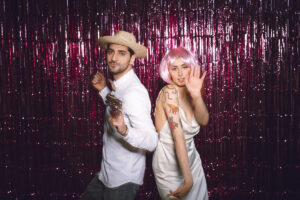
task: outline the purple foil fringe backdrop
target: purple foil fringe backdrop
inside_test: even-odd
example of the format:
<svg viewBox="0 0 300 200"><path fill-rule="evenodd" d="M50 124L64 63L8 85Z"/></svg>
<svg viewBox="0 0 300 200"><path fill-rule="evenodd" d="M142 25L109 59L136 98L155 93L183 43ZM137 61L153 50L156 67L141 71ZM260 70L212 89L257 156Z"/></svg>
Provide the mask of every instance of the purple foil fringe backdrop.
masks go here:
<svg viewBox="0 0 300 200"><path fill-rule="evenodd" d="M194 141L201 156L208 184L210 199L300 199L300 110L299 106L300 98L299 82L300 72L299 54L300 50L299 31L300 12L298 0L241 1L237 0L223 1L206 0L176 1L153 0L149 1L129 0L116 1L110 0L96 1L62 0L58 1L18 0L0 0L0 86L1 90L0 103L0 199L77 199L93 176L100 168L104 107L96 93L90 86L90 77L98 70L108 75L105 59L105 52L96 44L96 39L101 36L114 33L119 30L126 30L135 34L139 41L149 48L148 58L136 61L135 70L149 92L153 109L158 92L164 85L158 75L158 65L163 55L172 47L181 46L189 48L199 59L202 71L208 72L205 82L204 97L210 113L210 121L207 127L203 127ZM147 157L147 166L144 183L136 199L159 199L151 167L151 153Z"/></svg>

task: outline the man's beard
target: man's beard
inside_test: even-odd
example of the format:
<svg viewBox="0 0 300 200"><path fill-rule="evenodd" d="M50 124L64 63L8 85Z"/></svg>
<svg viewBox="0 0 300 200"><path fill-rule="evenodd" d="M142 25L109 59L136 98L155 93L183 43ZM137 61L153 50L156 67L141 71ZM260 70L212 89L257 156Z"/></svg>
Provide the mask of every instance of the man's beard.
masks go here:
<svg viewBox="0 0 300 200"><path fill-rule="evenodd" d="M117 75L122 73L128 69L129 65L129 62L126 67L124 67L121 65L115 62L110 62L109 65L110 71L113 75ZM114 67L110 67L111 64L115 64L115 65ZM116 71L112 70L114 69L118 69Z"/></svg>

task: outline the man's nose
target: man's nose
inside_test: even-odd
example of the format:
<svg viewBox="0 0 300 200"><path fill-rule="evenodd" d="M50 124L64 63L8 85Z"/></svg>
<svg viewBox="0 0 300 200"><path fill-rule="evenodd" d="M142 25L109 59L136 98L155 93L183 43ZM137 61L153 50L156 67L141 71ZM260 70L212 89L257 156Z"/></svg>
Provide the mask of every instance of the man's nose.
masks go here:
<svg viewBox="0 0 300 200"><path fill-rule="evenodd" d="M113 61L117 60L117 54L115 53L114 52L111 58L112 60Z"/></svg>

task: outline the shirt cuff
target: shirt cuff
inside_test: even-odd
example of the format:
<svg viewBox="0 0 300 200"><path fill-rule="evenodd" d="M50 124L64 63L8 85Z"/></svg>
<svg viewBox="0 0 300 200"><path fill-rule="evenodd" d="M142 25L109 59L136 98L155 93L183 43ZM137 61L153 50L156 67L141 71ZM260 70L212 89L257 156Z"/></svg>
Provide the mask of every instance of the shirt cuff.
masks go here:
<svg viewBox="0 0 300 200"><path fill-rule="evenodd" d="M110 91L110 90L107 86L103 88L99 93L99 95L103 98L101 99L106 99L106 95L111 92Z"/></svg>
<svg viewBox="0 0 300 200"><path fill-rule="evenodd" d="M124 136L123 137L124 140L128 140L130 137L130 131L131 127L126 124L125 124L127 127L127 134L128 135Z"/></svg>

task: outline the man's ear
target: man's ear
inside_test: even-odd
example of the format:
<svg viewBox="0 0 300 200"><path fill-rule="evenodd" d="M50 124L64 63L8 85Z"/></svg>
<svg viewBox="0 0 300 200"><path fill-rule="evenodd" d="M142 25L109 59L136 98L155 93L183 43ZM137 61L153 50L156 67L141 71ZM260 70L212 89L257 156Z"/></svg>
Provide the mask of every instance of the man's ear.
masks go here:
<svg viewBox="0 0 300 200"><path fill-rule="evenodd" d="M137 55L133 54L130 59L130 65L134 65L134 63L136 56Z"/></svg>

